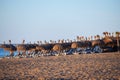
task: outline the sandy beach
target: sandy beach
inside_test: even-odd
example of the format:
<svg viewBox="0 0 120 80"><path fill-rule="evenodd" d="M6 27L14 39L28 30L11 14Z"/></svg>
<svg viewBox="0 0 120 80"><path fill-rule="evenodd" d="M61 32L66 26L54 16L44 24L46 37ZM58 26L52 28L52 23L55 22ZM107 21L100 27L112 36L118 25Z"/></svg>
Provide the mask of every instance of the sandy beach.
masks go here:
<svg viewBox="0 0 120 80"><path fill-rule="evenodd" d="M116 53L118 52L114 53L110 53L92 54L85 54L75 55L57 56L50 56L34 58L6 58L0 59L0 80L7 80L11 79L20 80L120 80L120 53Z"/></svg>

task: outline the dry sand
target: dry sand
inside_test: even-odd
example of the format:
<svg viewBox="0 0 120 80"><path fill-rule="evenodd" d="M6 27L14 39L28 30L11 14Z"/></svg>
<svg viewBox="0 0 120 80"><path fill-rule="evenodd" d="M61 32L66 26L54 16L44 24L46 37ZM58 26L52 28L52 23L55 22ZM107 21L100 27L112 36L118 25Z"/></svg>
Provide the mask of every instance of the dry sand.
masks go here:
<svg viewBox="0 0 120 80"><path fill-rule="evenodd" d="M19 58L5 59L0 59L0 79L7 80L11 79L20 80L120 80L120 53L102 53L100 54L85 54L75 55L59 56L37 57L39 58Z"/></svg>

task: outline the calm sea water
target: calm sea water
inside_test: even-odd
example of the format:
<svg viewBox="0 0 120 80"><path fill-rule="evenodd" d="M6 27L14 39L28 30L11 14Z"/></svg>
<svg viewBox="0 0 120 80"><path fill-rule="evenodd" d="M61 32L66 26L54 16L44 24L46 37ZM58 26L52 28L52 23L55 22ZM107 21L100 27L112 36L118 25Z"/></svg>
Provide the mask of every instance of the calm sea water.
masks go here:
<svg viewBox="0 0 120 80"><path fill-rule="evenodd" d="M10 54L8 53L10 52L5 50L1 48L0 49L0 57L1 57L9 56ZM14 56L17 55L17 52L14 52Z"/></svg>

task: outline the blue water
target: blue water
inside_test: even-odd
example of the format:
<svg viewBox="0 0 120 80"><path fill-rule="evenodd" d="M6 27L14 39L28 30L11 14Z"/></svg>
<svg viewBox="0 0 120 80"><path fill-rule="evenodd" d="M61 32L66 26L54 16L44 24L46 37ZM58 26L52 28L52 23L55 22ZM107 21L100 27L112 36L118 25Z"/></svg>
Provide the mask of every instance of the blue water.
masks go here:
<svg viewBox="0 0 120 80"><path fill-rule="evenodd" d="M5 49L0 48L0 57L10 56L8 55L10 55L9 51L3 50ZM14 56L18 55L17 54L17 52L14 52Z"/></svg>

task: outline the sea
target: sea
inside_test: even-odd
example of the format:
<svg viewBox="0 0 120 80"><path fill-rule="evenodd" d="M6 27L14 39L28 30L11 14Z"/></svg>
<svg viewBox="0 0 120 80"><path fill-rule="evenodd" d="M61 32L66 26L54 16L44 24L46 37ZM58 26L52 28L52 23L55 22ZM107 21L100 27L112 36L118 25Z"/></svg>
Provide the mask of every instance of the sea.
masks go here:
<svg viewBox="0 0 120 80"><path fill-rule="evenodd" d="M10 55L9 51L7 51L2 48L0 48L0 58L5 57ZM14 54L15 57L17 55L17 51L15 51Z"/></svg>

